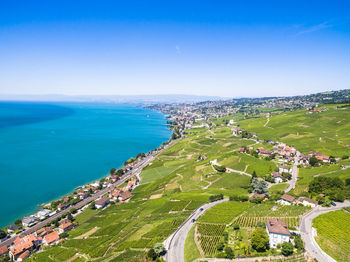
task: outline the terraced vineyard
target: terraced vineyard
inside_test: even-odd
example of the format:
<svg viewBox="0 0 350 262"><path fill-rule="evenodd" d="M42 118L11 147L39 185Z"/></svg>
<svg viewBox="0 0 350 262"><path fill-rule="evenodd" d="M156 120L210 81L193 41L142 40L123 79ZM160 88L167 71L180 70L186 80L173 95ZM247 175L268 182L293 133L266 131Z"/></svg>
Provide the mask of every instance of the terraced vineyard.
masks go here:
<svg viewBox="0 0 350 262"><path fill-rule="evenodd" d="M350 213L342 210L330 212L321 215L317 217L313 220L313 225L317 230L317 237L314 237L322 249L329 255L338 261L350 261Z"/></svg>
<svg viewBox="0 0 350 262"><path fill-rule="evenodd" d="M223 241L224 239L223 233L227 225L223 224L199 223L197 223L197 239L200 246L200 248L203 252L205 256L214 256L217 250L216 247L218 243Z"/></svg>
<svg viewBox="0 0 350 262"><path fill-rule="evenodd" d="M234 220L233 224L237 224L241 227L257 227L259 223L266 223L267 219L276 218L277 218L285 222L289 228L294 228L298 227L300 219L299 215L298 217L248 217L243 215Z"/></svg>

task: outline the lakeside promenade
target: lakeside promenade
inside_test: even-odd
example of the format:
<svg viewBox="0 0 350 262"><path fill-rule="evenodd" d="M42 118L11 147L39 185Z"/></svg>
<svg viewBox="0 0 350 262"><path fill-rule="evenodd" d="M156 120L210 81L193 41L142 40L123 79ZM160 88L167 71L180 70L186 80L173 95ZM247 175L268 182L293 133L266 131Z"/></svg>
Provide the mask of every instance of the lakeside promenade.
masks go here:
<svg viewBox="0 0 350 262"><path fill-rule="evenodd" d="M21 235L27 235L32 233L46 226L47 223L52 221L61 216L66 214L72 210L73 208L77 209L81 208L86 205L102 196L107 193L111 187L107 187L99 191L87 198L81 201L76 204L58 212L54 215L48 218L21 232ZM158 154L169 147L174 142L172 141L168 144L164 145L163 149L160 150L152 155L151 154L144 158L133 167L133 169L127 172L122 176L121 176L119 180L112 184L113 187L119 186L125 182L128 179L132 177L141 173L142 169L148 165L149 163L153 161ZM0 243L0 248L4 246L10 246L13 242L18 236L16 235Z"/></svg>

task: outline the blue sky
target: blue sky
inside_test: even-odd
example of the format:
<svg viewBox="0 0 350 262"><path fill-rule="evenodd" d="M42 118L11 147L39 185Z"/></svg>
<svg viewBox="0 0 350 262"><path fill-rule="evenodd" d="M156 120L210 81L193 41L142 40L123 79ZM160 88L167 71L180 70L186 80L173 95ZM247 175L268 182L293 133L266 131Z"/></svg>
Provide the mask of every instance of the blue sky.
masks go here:
<svg viewBox="0 0 350 262"><path fill-rule="evenodd" d="M0 94L45 94L90 95L178 94L215 95L228 97L290 95L305 94L322 91L350 88L350 4L345 1L232 1L65 1L11 1L1 0L0 5Z"/></svg>

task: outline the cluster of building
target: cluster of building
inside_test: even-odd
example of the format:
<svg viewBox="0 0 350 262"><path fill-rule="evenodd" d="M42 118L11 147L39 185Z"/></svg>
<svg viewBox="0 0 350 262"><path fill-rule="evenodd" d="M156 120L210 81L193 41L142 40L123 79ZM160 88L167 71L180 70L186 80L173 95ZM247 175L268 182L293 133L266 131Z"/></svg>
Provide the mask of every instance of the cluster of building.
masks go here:
<svg viewBox="0 0 350 262"><path fill-rule="evenodd" d="M132 197L131 191L137 186L138 182L137 178L135 176L134 178L130 180L124 188L119 188L115 187L110 189L108 196L102 197L96 200L95 202L95 206L98 210L103 208L110 203L111 200L115 201L119 201L121 203L125 202L127 200Z"/></svg>
<svg viewBox="0 0 350 262"><path fill-rule="evenodd" d="M302 205L312 207L312 208L317 206L318 202L315 200L311 199L307 197L300 197L297 199L291 195L285 194L281 196L281 197L277 202L278 204L285 205L301 204Z"/></svg>
<svg viewBox="0 0 350 262"><path fill-rule="evenodd" d="M62 219L58 228L53 229L49 227L45 227L38 230L37 231L27 235L21 235L17 237L9 247L5 246L0 248L0 255L8 253L11 260L16 261L22 261L28 257L29 257L31 253L40 250L44 246L54 245L63 241L60 237L61 234L69 231L74 227L73 223L67 219Z"/></svg>

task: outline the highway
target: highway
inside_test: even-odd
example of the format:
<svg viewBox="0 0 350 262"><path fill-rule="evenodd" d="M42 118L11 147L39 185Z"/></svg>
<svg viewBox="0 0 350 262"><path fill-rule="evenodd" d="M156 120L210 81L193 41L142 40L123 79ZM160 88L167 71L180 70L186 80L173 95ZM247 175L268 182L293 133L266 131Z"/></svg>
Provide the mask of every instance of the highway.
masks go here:
<svg viewBox="0 0 350 262"><path fill-rule="evenodd" d="M228 199L224 199L218 201L207 203L196 209L184 222L169 238L164 241L164 245L167 251L164 257L165 261L170 262L184 262L184 251L185 243L188 233L193 225L192 219L197 219L201 215L207 210L212 207L218 204L228 201ZM203 209L202 211L199 209Z"/></svg>
<svg viewBox="0 0 350 262"><path fill-rule="evenodd" d="M330 262L328 261L337 262L324 252L319 246L314 238L314 234L312 226L312 220L316 217L322 214L332 211L338 210L344 207L350 207L350 201L346 201L343 203L336 203L336 206L329 207L327 208L318 206L307 213L301 217L300 224L300 233L305 245L305 250L310 253L312 257L317 259L317 261L322 262Z"/></svg>
<svg viewBox="0 0 350 262"><path fill-rule="evenodd" d="M20 235L27 235L32 233L46 226L47 223L52 221L61 216L66 214L72 210L73 208L78 209L88 204L88 203L97 199L108 192L112 187L108 187L101 190L76 204L58 212L54 216L49 217L44 220L25 230ZM131 171L129 171L122 176L121 176L119 180L114 183L113 186L119 186L125 182L128 179L135 175L139 174L142 170L147 165L154 160L155 156L151 155L145 157L141 162L137 163ZM13 241L18 237L13 235L12 237L0 243L0 247L7 246L11 245Z"/></svg>

